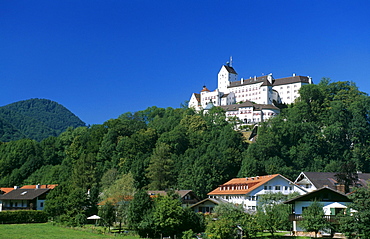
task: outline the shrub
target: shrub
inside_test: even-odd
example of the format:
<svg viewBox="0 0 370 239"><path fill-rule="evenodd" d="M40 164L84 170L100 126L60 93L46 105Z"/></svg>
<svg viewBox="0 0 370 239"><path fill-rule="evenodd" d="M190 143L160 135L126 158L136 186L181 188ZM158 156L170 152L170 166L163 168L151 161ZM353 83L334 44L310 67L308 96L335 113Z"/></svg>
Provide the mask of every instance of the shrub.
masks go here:
<svg viewBox="0 0 370 239"><path fill-rule="evenodd" d="M30 210L18 210L16 211L4 211L0 212L0 223L5 224L11 224L30 223L42 223L47 222L47 217L46 213L42 211Z"/></svg>

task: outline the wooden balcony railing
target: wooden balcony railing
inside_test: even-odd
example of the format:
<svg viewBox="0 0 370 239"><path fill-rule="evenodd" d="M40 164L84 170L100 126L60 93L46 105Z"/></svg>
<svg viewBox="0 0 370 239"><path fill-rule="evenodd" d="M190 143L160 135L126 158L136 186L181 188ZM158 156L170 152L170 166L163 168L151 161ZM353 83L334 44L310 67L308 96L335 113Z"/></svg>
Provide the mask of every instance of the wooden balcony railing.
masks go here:
<svg viewBox="0 0 370 239"><path fill-rule="evenodd" d="M303 219L302 214L290 214L289 217L289 221L302 221ZM324 217L327 221L332 222L336 222L337 220L335 215L324 215Z"/></svg>

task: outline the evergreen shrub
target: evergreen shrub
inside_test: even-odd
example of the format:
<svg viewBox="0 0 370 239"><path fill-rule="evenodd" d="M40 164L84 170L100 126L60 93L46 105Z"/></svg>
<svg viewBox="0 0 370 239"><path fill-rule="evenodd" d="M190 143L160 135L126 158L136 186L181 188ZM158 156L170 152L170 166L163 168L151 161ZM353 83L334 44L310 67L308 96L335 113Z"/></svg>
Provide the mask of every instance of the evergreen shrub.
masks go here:
<svg viewBox="0 0 370 239"><path fill-rule="evenodd" d="M46 213L42 211L30 210L19 210L15 211L1 211L0 214L0 223L3 224L11 224L30 223L42 223L47 222L48 217L47 217Z"/></svg>

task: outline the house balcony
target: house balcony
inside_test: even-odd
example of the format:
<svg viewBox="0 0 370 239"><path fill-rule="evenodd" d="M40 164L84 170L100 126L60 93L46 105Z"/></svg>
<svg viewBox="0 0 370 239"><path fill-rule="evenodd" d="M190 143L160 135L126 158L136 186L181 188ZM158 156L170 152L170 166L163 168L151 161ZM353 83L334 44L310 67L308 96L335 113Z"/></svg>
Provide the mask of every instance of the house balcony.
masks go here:
<svg viewBox="0 0 370 239"><path fill-rule="evenodd" d="M289 217L289 221L303 221L303 217L302 214L290 214ZM337 220L335 215L324 215L324 217L327 221L332 222L336 222Z"/></svg>

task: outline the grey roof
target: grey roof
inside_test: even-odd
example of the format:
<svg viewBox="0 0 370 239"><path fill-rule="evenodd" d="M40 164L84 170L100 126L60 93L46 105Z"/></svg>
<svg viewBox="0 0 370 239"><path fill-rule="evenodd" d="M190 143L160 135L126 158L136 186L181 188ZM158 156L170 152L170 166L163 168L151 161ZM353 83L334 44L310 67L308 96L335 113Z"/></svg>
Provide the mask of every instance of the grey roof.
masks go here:
<svg viewBox="0 0 370 239"><path fill-rule="evenodd" d="M234 68L230 66L226 65L224 65L224 66L228 72L233 74L237 74Z"/></svg>
<svg viewBox="0 0 370 239"><path fill-rule="evenodd" d="M337 183L336 176L334 176L338 173L328 172L302 172L313 185L317 188L321 188L325 186L329 187L335 190L336 189L335 184ZM360 180L357 182L363 186L367 186L367 182L370 178L370 174L366 173L358 173L358 179Z"/></svg>
<svg viewBox="0 0 370 239"><path fill-rule="evenodd" d="M352 200L350 199L344 194L331 188L327 187L323 187L308 193L304 194L292 199L288 200L283 203L287 204L291 204L295 202L296 201L315 201L313 200L320 201L326 201L347 202L352 202Z"/></svg>
<svg viewBox="0 0 370 239"><path fill-rule="evenodd" d="M32 200L43 194L48 192L50 190L49 188L45 189L26 189L18 188L20 189L15 189L6 194L0 196L0 200Z"/></svg>
<svg viewBox="0 0 370 239"><path fill-rule="evenodd" d="M273 86L289 84L297 83L299 82L308 84L310 82L310 78L306 76L294 76L276 79L272 78L272 84L268 79L268 75L263 75L265 76L253 77L252 77L248 79L243 79L243 84L240 79L239 81L230 82L230 84L227 88L237 87L243 85L247 85L259 83L262 83L261 86Z"/></svg>
<svg viewBox="0 0 370 239"><path fill-rule="evenodd" d="M229 84L228 88L237 87L243 85L248 85L258 83L263 83L262 86L268 85L272 85L271 84L268 80L268 75L266 75L262 76L248 79L243 79L243 83L242 84L240 80L238 81L230 82L230 86Z"/></svg>
<svg viewBox="0 0 370 239"><path fill-rule="evenodd" d="M214 199L216 198L207 198L205 199L204 199L190 206L190 208L194 207L203 203L207 201L209 201L217 205L221 204L222 203L227 203L229 202L220 198Z"/></svg>
<svg viewBox="0 0 370 239"><path fill-rule="evenodd" d="M309 77L305 76L293 76L289 77L281 78L275 80L274 85L274 86L279 85L289 84L301 82L304 83L309 83Z"/></svg>

